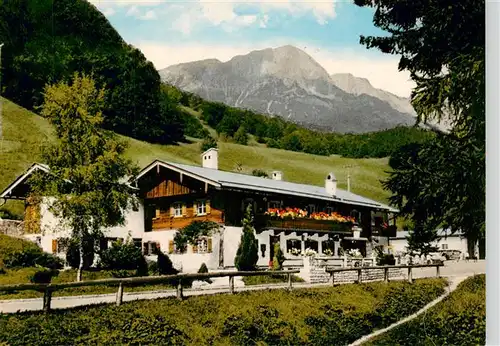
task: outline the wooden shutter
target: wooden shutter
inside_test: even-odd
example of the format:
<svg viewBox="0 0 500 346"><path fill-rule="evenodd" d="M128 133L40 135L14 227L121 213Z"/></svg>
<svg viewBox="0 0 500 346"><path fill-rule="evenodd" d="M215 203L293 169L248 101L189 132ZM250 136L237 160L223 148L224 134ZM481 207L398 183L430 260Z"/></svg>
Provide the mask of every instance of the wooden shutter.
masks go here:
<svg viewBox="0 0 500 346"><path fill-rule="evenodd" d="M159 218L160 216L160 209L161 208L157 207L155 209L155 218Z"/></svg>
<svg viewBox="0 0 500 346"><path fill-rule="evenodd" d="M195 201L193 204L193 214L194 216L198 215L197 204Z"/></svg>
<svg viewBox="0 0 500 346"><path fill-rule="evenodd" d="M175 215L175 209L173 205L171 205L170 208L170 217L174 217Z"/></svg>
<svg viewBox="0 0 500 346"><path fill-rule="evenodd" d="M183 203L182 206L182 215L185 216L187 215L187 210L186 203Z"/></svg>
<svg viewBox="0 0 500 346"><path fill-rule="evenodd" d="M57 244L57 239L53 239L52 242L52 253L55 254L57 253L58 243Z"/></svg>
<svg viewBox="0 0 500 346"><path fill-rule="evenodd" d="M208 238L207 241L207 252L210 253L212 252L212 238Z"/></svg>
<svg viewBox="0 0 500 346"><path fill-rule="evenodd" d="M149 249L148 242L144 242L143 245L143 254L147 256L149 255Z"/></svg>
<svg viewBox="0 0 500 346"><path fill-rule="evenodd" d="M210 200L206 200L206 214L210 214L211 211Z"/></svg>
<svg viewBox="0 0 500 346"><path fill-rule="evenodd" d="M174 253L174 242L173 240L169 240L169 252L170 254Z"/></svg>

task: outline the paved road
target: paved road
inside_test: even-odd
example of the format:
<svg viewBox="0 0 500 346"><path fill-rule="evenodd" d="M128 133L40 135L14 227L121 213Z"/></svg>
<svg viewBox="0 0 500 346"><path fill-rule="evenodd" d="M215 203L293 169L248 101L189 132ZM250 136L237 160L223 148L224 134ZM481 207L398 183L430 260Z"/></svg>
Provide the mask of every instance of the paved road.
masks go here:
<svg viewBox="0 0 500 346"><path fill-rule="evenodd" d="M108 303L115 303L115 294L103 294L101 295L90 295L57 297L53 297L51 307L54 309L58 309L88 305ZM448 277L463 277L481 273L485 273L486 268L485 261L480 261L476 262L446 262L440 271L441 276ZM0 300L0 313L12 313L20 311L32 311L41 310L43 305L41 298L34 298L30 299L6 300ZM132 292L127 293L125 288L123 298L123 302L138 300L162 298L176 296L175 290ZM228 287L206 289L184 289L184 296L208 295L228 292ZM235 292L282 288L286 287L286 284L270 284L264 285L241 287L235 287ZM423 269L414 269L413 278L434 277L437 271L432 268L425 268ZM324 286L329 284L319 284L313 285L305 283L294 283L293 287L299 288L316 287Z"/></svg>

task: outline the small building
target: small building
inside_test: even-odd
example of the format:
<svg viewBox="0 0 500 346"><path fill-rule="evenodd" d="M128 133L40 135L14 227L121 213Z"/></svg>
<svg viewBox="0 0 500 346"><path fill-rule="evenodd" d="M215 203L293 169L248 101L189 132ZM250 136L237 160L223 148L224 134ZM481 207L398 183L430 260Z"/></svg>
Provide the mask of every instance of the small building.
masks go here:
<svg viewBox="0 0 500 346"><path fill-rule="evenodd" d="M246 206L251 205L254 215L255 234L258 240L259 257L258 266L268 266L274 255L274 244L279 243L288 260L299 259L298 253L309 249L321 254L339 256L341 250L358 249L365 256L371 256L373 238L380 234L382 225L392 221L391 217L397 210L378 202L338 188L335 174L326 172L324 186L307 185L287 182L280 171L272 172L271 178L266 178L218 170L218 149L210 149L201 155L202 166L194 166L156 160L144 168L137 177L136 184L141 204L138 209L127 211L125 224L105 231L106 239L101 240L101 247L105 248L113 239L130 237L142 248L145 255L150 256L158 248L169 255L175 265L186 272L197 270L203 262L211 269L234 267L234 260L242 232L242 220ZM34 204L28 198L29 191L28 178L36 170L49 171L49 166L34 164L0 194L0 198L25 200L25 236L38 242L45 251L64 254L64 250L59 245L59 239L70 236L68 229L58 229L58 222L46 207L47 200ZM195 247L190 245L185 249L176 249L174 238L176 232L197 220L216 222L220 229L209 237L200 238Z"/></svg>
<svg viewBox="0 0 500 346"><path fill-rule="evenodd" d="M438 232L438 239L431 245L437 247L437 252L446 252L452 250L456 250L462 253L468 253L468 242L464 235L461 232L453 233L449 230L440 229L436 232ZM409 235L409 231L398 231L395 237L390 237L390 245L392 246L392 250L395 254L402 253L406 253L408 244L407 238ZM470 253L470 257L474 255L473 253Z"/></svg>

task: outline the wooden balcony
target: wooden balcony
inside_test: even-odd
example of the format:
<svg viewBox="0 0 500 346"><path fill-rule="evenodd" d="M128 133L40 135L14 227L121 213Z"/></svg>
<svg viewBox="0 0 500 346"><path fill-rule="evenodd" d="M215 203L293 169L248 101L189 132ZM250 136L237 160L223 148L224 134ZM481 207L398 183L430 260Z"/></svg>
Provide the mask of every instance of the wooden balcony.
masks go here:
<svg viewBox="0 0 500 346"><path fill-rule="evenodd" d="M166 216L152 219L152 230L175 230L183 228L189 225L194 221L210 221L218 223L224 223L224 221L222 213L217 212L201 216L180 217L176 217Z"/></svg>
<svg viewBox="0 0 500 346"><path fill-rule="evenodd" d="M272 218L267 215L257 215L255 218L255 224L256 228L265 229L292 230L313 231L318 231L328 233L337 233L352 234L352 224L345 224L330 220L318 220L306 218L286 219Z"/></svg>

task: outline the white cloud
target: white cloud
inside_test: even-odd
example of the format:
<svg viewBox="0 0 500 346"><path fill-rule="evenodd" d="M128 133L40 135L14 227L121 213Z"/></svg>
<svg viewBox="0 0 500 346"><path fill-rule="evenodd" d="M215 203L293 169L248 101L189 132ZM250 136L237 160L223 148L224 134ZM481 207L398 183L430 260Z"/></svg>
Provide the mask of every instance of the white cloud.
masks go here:
<svg viewBox="0 0 500 346"><path fill-rule="evenodd" d="M176 26L184 33L191 32L194 25L201 25L207 22L214 26L222 26L225 31L232 31L239 27L257 24L261 27L266 27L269 20L269 12L274 11L296 17L308 14L313 15L318 23L323 25L336 16L335 5L336 0L253 0L249 2L238 0L156 0L89 0L108 16L118 8L128 8L127 14L141 18L147 15L138 8L143 7L153 7L158 10L160 4L162 8L183 8L182 12L194 17L189 20L190 25L189 30L186 24ZM250 16L256 19L250 21L249 14L239 14L236 10L240 5L254 12ZM155 12L155 16L159 17L159 12ZM149 15L146 19L152 19Z"/></svg>
<svg viewBox="0 0 500 346"><path fill-rule="evenodd" d="M295 42L294 45L304 50L326 69L329 74L340 73L350 73L358 77L367 78L374 87L382 89L403 97L409 97L414 84L409 78L409 72L398 72L398 58L374 52L364 55L358 51L343 50L331 51L309 46ZM173 45L145 41L133 44L139 48L149 60L153 62L158 70L174 64L212 58L226 61L237 55L242 55L254 50L280 46L290 43L282 40L274 40L273 43L263 42L257 44L223 45L195 44Z"/></svg>
<svg viewBox="0 0 500 346"><path fill-rule="evenodd" d="M109 17L116 13L116 12L112 7L108 7L110 8L103 9L102 13L106 16Z"/></svg>
<svg viewBox="0 0 500 346"><path fill-rule="evenodd" d="M153 20L157 18L156 13L154 11L150 10L148 10L145 14L139 17L140 19L145 20Z"/></svg>

